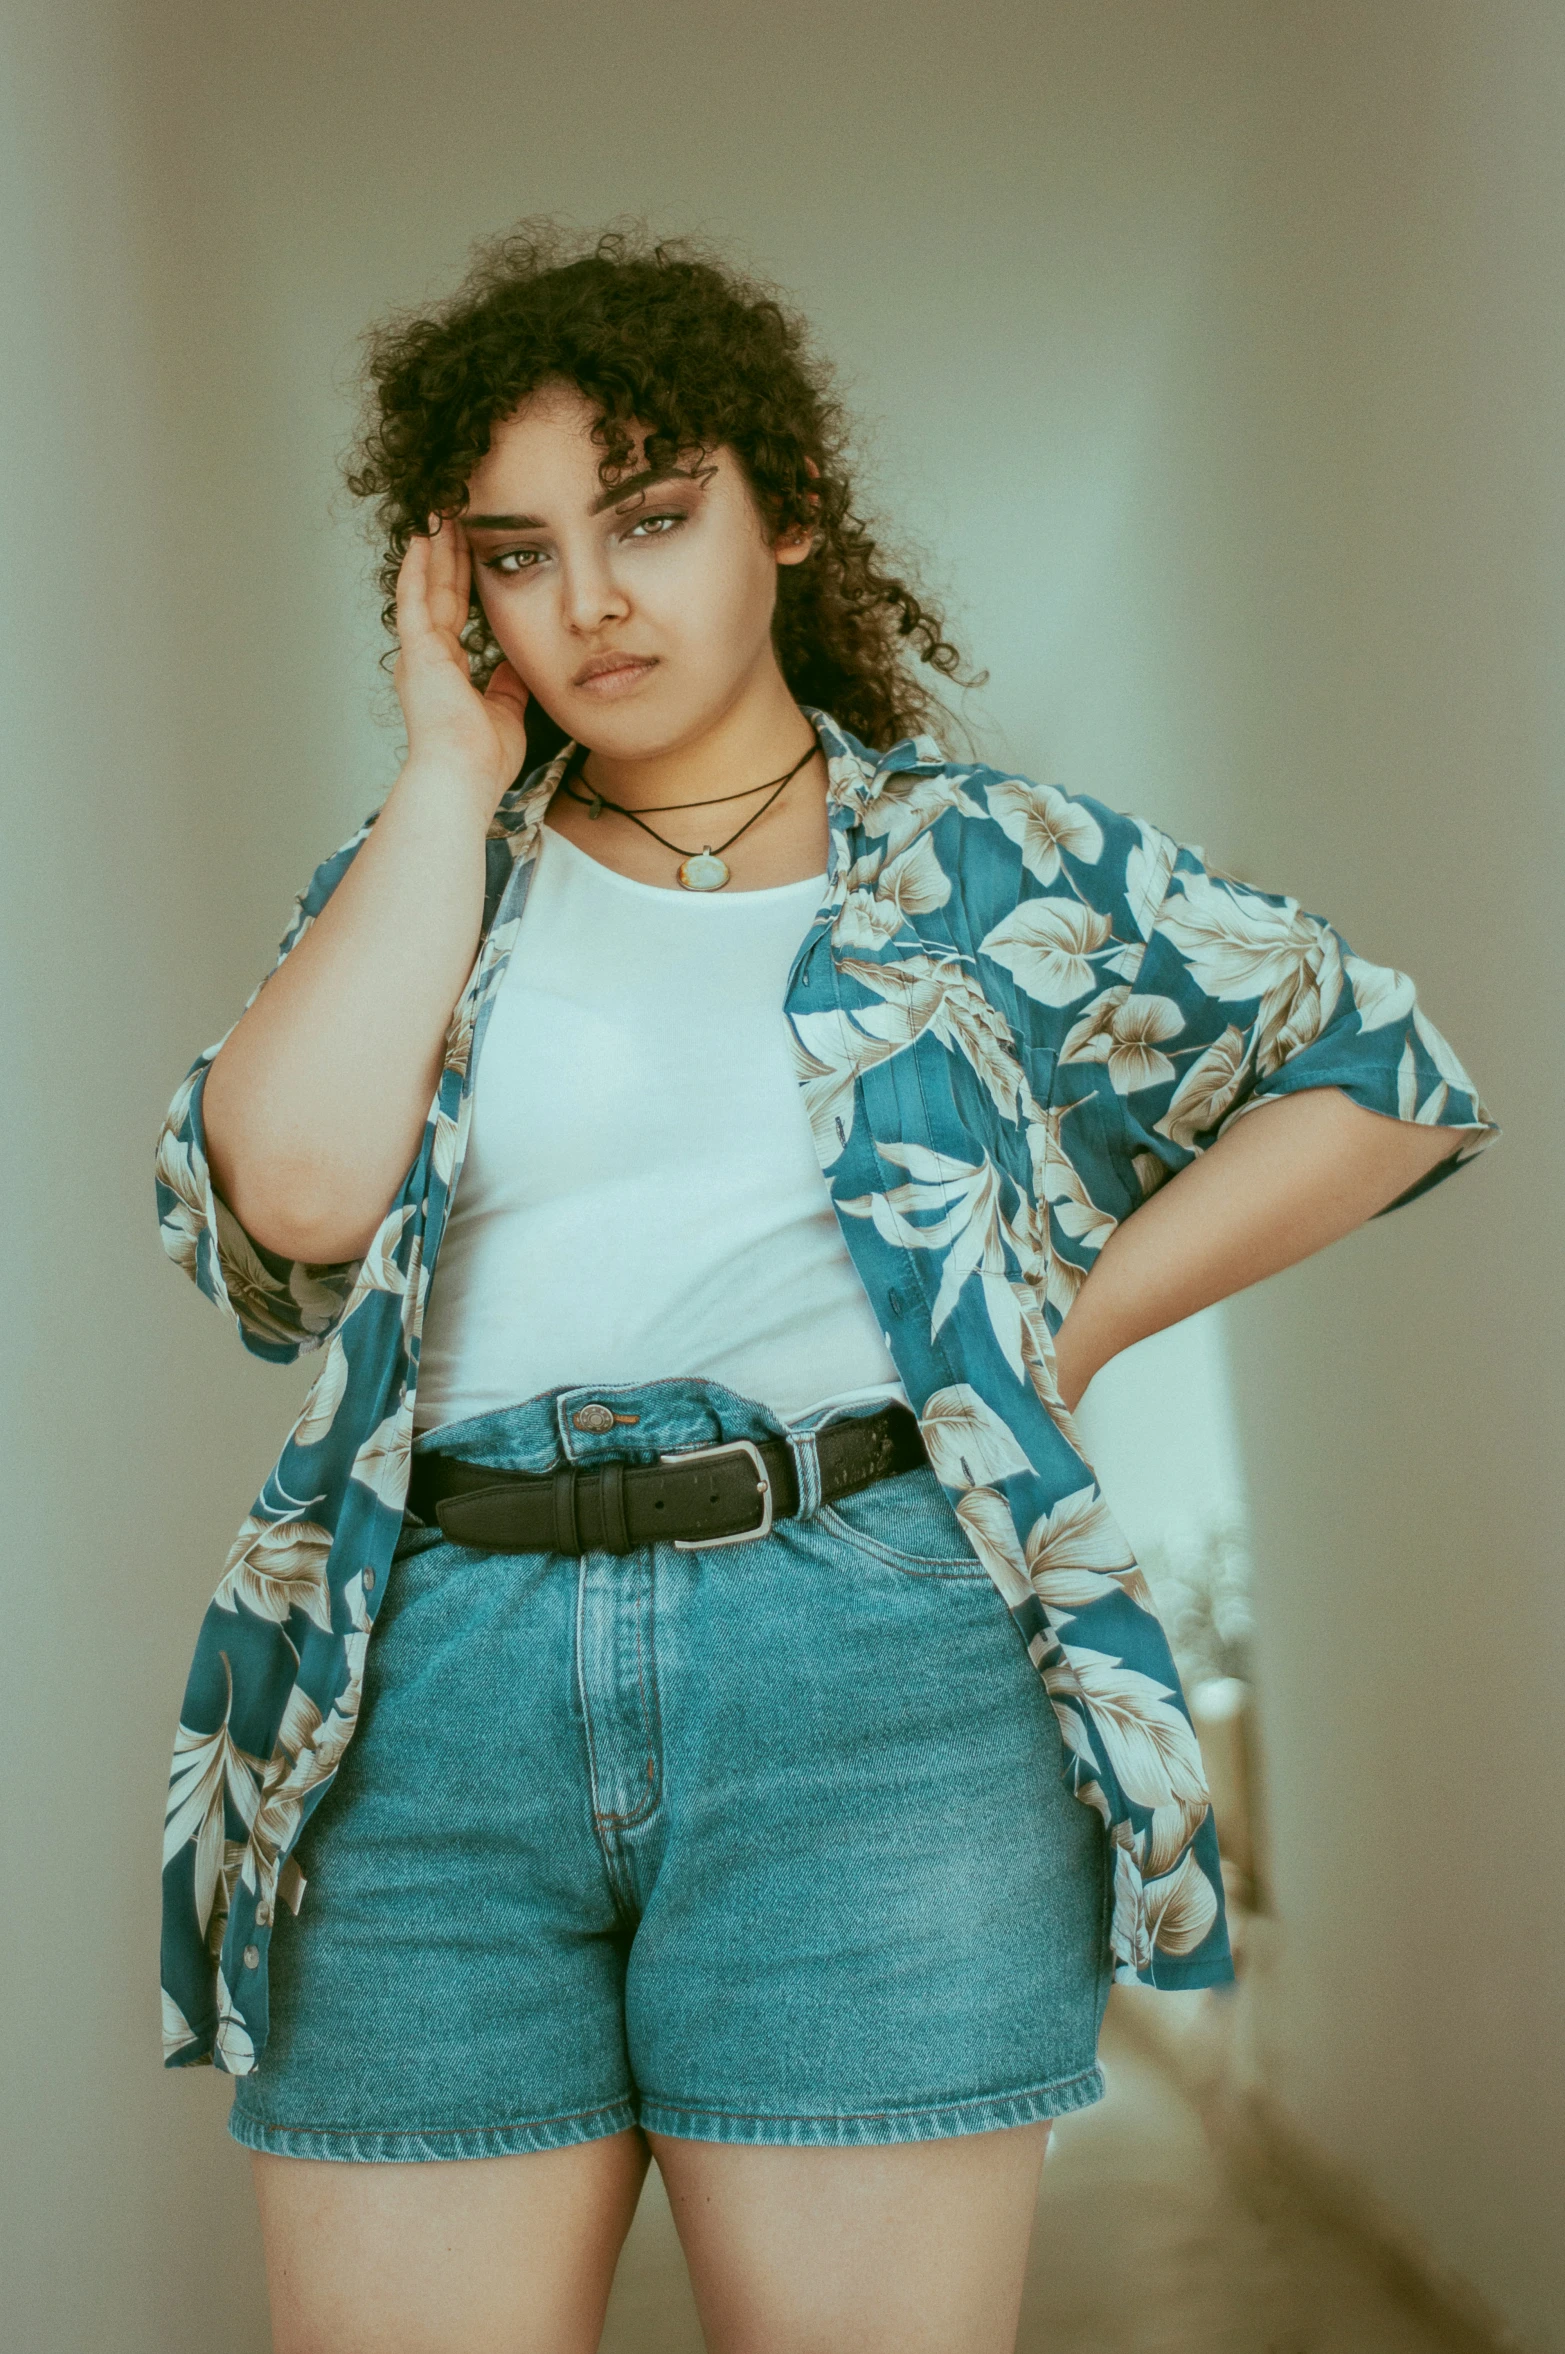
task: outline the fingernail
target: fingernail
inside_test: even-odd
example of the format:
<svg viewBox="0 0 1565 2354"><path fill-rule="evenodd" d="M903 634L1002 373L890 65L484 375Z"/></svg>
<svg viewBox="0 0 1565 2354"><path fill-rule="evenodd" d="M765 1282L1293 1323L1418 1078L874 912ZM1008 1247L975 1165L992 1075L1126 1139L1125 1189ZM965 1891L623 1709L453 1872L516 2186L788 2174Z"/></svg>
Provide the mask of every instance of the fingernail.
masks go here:
<svg viewBox="0 0 1565 2354"><path fill-rule="evenodd" d="M431 537L436 536L440 528L441 518L438 513L433 513L428 519L427 535Z"/></svg>

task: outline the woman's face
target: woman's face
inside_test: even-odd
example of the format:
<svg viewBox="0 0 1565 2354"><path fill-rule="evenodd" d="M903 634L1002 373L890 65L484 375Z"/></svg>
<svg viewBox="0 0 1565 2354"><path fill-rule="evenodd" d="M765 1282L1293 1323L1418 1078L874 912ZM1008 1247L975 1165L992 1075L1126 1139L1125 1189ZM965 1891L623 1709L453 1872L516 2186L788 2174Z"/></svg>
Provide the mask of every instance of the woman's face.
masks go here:
<svg viewBox="0 0 1565 2354"><path fill-rule="evenodd" d="M685 462L687 470L651 479L641 470L637 435L630 468L607 492L597 472L603 449L589 438L595 412L579 391L548 386L495 431L490 449L471 478L464 526L472 546L476 587L495 639L527 687L569 735L615 759L646 758L688 745L757 691L769 697L780 683L770 633L779 563L801 561L811 550L806 533L771 545L741 463L726 446Z"/></svg>

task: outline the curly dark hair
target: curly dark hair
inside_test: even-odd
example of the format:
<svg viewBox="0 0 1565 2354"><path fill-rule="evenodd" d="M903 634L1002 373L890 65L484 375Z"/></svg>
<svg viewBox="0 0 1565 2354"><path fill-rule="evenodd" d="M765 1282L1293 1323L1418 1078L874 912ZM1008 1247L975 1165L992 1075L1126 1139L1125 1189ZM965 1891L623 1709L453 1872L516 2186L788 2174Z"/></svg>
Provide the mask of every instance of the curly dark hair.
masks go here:
<svg viewBox="0 0 1565 2354"><path fill-rule="evenodd" d="M443 303L394 317L367 334L365 420L345 473L352 494L376 502L384 622L395 632L395 580L409 541L433 513L461 514L468 479L488 449L494 429L540 386L563 380L596 405L601 477L607 487L632 460L632 429L647 428L645 463L667 465L722 444L737 453L772 537L802 524L818 535L810 558L780 570L773 634L781 671L795 699L824 708L872 748L954 717L912 668L913 658L962 687L983 683L961 675L963 656L945 637L941 617L884 563L872 528L855 510L845 413L803 320L771 288L744 275L716 250L689 238L654 243L642 225L583 236L543 219L481 244L459 289ZM501 657L475 593L464 638L475 683L483 685ZM530 756L539 757L565 739L553 724L551 742L530 729Z"/></svg>

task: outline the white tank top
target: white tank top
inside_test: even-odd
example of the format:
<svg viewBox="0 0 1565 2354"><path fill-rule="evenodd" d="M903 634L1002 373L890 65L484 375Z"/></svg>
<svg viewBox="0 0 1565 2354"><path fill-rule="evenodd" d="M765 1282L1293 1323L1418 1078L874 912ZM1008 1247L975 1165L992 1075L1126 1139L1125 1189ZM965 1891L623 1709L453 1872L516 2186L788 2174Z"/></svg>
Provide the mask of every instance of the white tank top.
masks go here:
<svg viewBox="0 0 1565 2354"><path fill-rule="evenodd" d="M786 1422L826 1403L906 1395L829 1201L789 1050L783 1003L790 966L824 892L823 876L769 889L701 895L620 877L545 825L521 927L481 1042L467 1152L429 1291L414 1416L419 1431L515 1403L556 1386L702 1375L767 1404Z"/></svg>

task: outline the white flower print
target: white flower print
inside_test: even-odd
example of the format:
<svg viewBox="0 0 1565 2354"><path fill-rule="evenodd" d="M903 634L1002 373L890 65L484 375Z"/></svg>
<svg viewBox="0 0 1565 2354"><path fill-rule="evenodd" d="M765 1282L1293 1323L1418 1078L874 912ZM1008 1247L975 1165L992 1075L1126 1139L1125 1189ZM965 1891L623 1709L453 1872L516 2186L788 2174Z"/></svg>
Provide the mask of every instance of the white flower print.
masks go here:
<svg viewBox="0 0 1565 2354"><path fill-rule="evenodd" d="M1155 1131L1186 1150L1193 1149L1198 1134L1217 1128L1234 1104L1250 1065L1250 1043L1239 1029L1231 1024L1186 1070L1163 1117L1155 1123Z"/></svg>
<svg viewBox="0 0 1565 2354"><path fill-rule="evenodd" d="M1288 898L1278 903L1244 886L1226 886L1208 876L1180 873L1159 920L1158 932L1184 955L1196 980L1217 999L1260 999L1253 1039L1258 1070L1265 1076L1313 1041L1334 1012L1342 978L1340 949L1329 929Z"/></svg>
<svg viewBox="0 0 1565 2354"><path fill-rule="evenodd" d="M1157 930L1180 950L1198 984L1218 1000L1255 999L1290 982L1315 939L1316 927L1293 900L1273 901L1242 886L1228 886L1206 874L1176 874Z"/></svg>
<svg viewBox="0 0 1565 2354"><path fill-rule="evenodd" d="M982 808L962 789L966 778L945 773L925 774L913 770L887 776L876 796L865 804L862 817L863 832L869 837L885 839L887 859L894 858L948 810L957 809L969 817L982 818Z"/></svg>
<svg viewBox="0 0 1565 2354"><path fill-rule="evenodd" d="M1120 1659L1086 1648L1066 1646L1063 1663L1046 1671L1048 1689L1085 1701L1121 1786L1136 1804L1151 1808L1181 1800L1207 1801L1205 1779L1194 1731L1182 1711L1168 1704L1172 1688L1124 1665Z"/></svg>
<svg viewBox="0 0 1565 2354"><path fill-rule="evenodd" d="M1093 1780L1078 1781L1075 1787L1075 1794L1078 1799L1089 1805L1097 1812L1107 1828L1112 1827L1113 1817L1109 1801L1100 1784Z"/></svg>
<svg viewBox="0 0 1565 2354"><path fill-rule="evenodd" d="M1136 838L1128 853L1125 874L1125 891L1132 919L1143 941L1149 938L1173 873L1178 845L1168 836L1142 819L1135 821Z"/></svg>
<svg viewBox="0 0 1565 2354"><path fill-rule="evenodd" d="M302 1346L319 1345L311 1336L321 1336L343 1320L345 1307L360 1262L345 1262L326 1271L297 1261L291 1266L287 1285L292 1317L303 1337Z"/></svg>
<svg viewBox="0 0 1565 2354"><path fill-rule="evenodd" d="M985 936L980 952L1010 972L1020 987L1039 1003L1060 1009L1073 1003L1094 987L1097 976L1090 958L1111 939L1110 916L1074 900L1037 897L1023 901Z"/></svg>
<svg viewBox="0 0 1565 2354"><path fill-rule="evenodd" d="M1413 1009L1415 998L1414 984L1407 975L1395 969L1378 966L1350 954L1344 960L1344 969L1351 985L1362 1031L1369 1032L1406 1019Z"/></svg>
<svg viewBox="0 0 1565 2354"><path fill-rule="evenodd" d="M217 2057L226 2071L237 2076L250 2073L254 2069L256 2054L247 2023L234 2001L220 1966L216 1974L219 2010L216 2043Z"/></svg>
<svg viewBox="0 0 1565 2354"><path fill-rule="evenodd" d="M380 1501L400 1513L404 1504L410 1479L410 1455L413 1425L413 1402L411 1394L405 1393L392 1413L387 1415L360 1447L354 1459L350 1477L373 1491Z"/></svg>
<svg viewBox="0 0 1565 2354"><path fill-rule="evenodd" d="M450 1191L458 1155L458 1123L443 1109L437 1109L434 1125L434 1133L431 1157L431 1177Z"/></svg>
<svg viewBox="0 0 1565 2354"><path fill-rule="evenodd" d="M332 1339L321 1371L308 1394L305 1405L292 1433L293 1443L300 1446L319 1444L330 1432L347 1386L348 1363L342 1340L339 1334Z"/></svg>
<svg viewBox="0 0 1565 2354"><path fill-rule="evenodd" d="M1075 1106L1059 1106L1039 1113L1028 1125L1026 1133L1032 1155L1035 1190L1039 1199L1048 1205L1065 1235L1091 1252L1099 1252L1118 1222L1093 1199L1063 1140L1064 1123Z"/></svg>
<svg viewBox="0 0 1565 2354"><path fill-rule="evenodd" d="M855 1118L856 1082L863 1072L894 1054L906 1039L881 1037L866 1029L861 1019L839 1009L817 1014L792 1013L789 1018L795 1070L803 1088L805 1105L817 1153L825 1170L838 1159L850 1140ZM882 1014L883 1008L862 1009L868 1015Z"/></svg>
<svg viewBox="0 0 1565 2354"><path fill-rule="evenodd" d="M1205 1939L1217 1917L1216 1893L1188 1848L1178 1868L1163 1877L1145 1880L1148 1923L1155 1948L1176 1955L1189 1953Z"/></svg>
<svg viewBox="0 0 1565 2354"><path fill-rule="evenodd" d="M1001 1495L991 1487L981 1486L964 1489L952 1506L978 1557L1003 1597L1013 1606L1029 1597L1031 1588L1017 1540L1013 1516Z"/></svg>
<svg viewBox="0 0 1565 2354"><path fill-rule="evenodd" d="M166 1124L159 1138L154 1172L175 1198L160 1222L165 1250L188 1275L196 1272L199 1238L206 1229L205 1211L207 1180L202 1156L194 1139L182 1143L172 1125Z"/></svg>
<svg viewBox="0 0 1565 2354"><path fill-rule="evenodd" d="M455 1006L447 1031L443 1062L443 1068L460 1074L466 1074L471 1052L477 1004L477 992L470 982Z"/></svg>
<svg viewBox="0 0 1565 2354"><path fill-rule="evenodd" d="M182 2050L196 2043L198 2039L180 2007L165 1988L162 1992L162 2036L164 2057L166 2061Z"/></svg>
<svg viewBox="0 0 1565 2354"><path fill-rule="evenodd" d="M1028 1573L1038 1597L1053 1608L1082 1607L1117 1590L1151 1613L1153 1605L1149 1588L1101 1494L1090 1485L1062 1498L1028 1533L1025 1556Z"/></svg>
<svg viewBox="0 0 1565 2354"><path fill-rule="evenodd" d="M1103 857L1104 834L1091 813L1048 784L1034 785L1020 779L1006 778L989 783L985 792L989 813L1021 850L1023 865L1043 883L1054 884L1061 872L1061 850L1090 865Z"/></svg>
<svg viewBox="0 0 1565 2354"><path fill-rule="evenodd" d="M1175 1078L1175 1066L1159 1049L1162 1043L1178 1036L1185 1026L1178 1005L1163 995L1134 995L1125 983L1107 989L1069 1031L1060 1051L1061 1063L1090 1062L1105 1064L1115 1092L1125 1094L1160 1085Z"/></svg>
<svg viewBox="0 0 1565 2354"><path fill-rule="evenodd" d="M1170 1872L1176 1861L1186 1850L1208 1814L1210 1808L1204 1799L1171 1801L1152 1810L1148 1830L1137 1835L1137 1851L1143 1874L1148 1878Z"/></svg>
<svg viewBox="0 0 1565 2354"><path fill-rule="evenodd" d="M931 1314L931 1333L939 1331L953 1310L963 1285L976 1274L983 1283L991 1322L1019 1379L1023 1372L1018 1309L1008 1270L1007 1245L1013 1258L1020 1254L1001 1210L1001 1175L990 1161L974 1167L916 1145L895 1145L886 1141L880 1156L908 1168L910 1182L887 1191L837 1202L840 1213L871 1218L878 1232L903 1248L938 1250L945 1253L940 1285ZM927 1218L923 1226L913 1223L916 1216Z"/></svg>
<svg viewBox="0 0 1565 2354"><path fill-rule="evenodd" d="M1147 1198L1164 1184L1173 1172L1153 1151L1145 1150L1132 1155L1132 1167L1143 1199Z"/></svg>
<svg viewBox="0 0 1565 2354"><path fill-rule="evenodd" d="M881 865L878 859L861 861L849 879L850 886L834 921L833 936L843 946L879 948L898 935L908 915L929 912L948 903L951 884L934 853L930 837L924 833L903 853Z"/></svg>
<svg viewBox="0 0 1565 2354"><path fill-rule="evenodd" d="M1422 1009L1415 1004L1411 1017L1418 1036L1447 1086L1477 1100L1472 1081L1442 1033L1429 1021Z"/></svg>
<svg viewBox="0 0 1565 2354"><path fill-rule="evenodd" d="M326 1569L332 1541L330 1530L305 1518L269 1519L252 1513L243 1523L229 1555L214 1600L217 1607L234 1612L240 1602L257 1615L284 1626L293 1610L301 1610L325 1632L331 1632L331 1603Z"/></svg>
<svg viewBox="0 0 1565 2354"><path fill-rule="evenodd" d="M956 1383L931 1394L919 1418L926 1449L937 1478L949 1489L968 1488L1031 1469L1027 1458L998 1414L969 1385Z"/></svg>
<svg viewBox="0 0 1565 2354"><path fill-rule="evenodd" d="M292 1301L289 1287L265 1266L250 1239L220 1195L212 1192L211 1199L223 1279L232 1313L242 1322L260 1331L287 1332Z"/></svg>
<svg viewBox="0 0 1565 2354"><path fill-rule="evenodd" d="M399 1294L405 1290L407 1278L397 1265L395 1256L409 1222L416 1215L413 1203L392 1207L380 1225L362 1262L343 1311L344 1321L372 1291Z"/></svg>
<svg viewBox="0 0 1565 2354"><path fill-rule="evenodd" d="M1419 1074L1413 1044L1410 1038L1405 1047L1398 1071L1398 1112L1400 1117L1422 1124L1431 1124L1439 1120L1445 1108L1450 1092L1447 1083L1441 1079L1421 1104L1419 1100Z"/></svg>
<svg viewBox="0 0 1565 2354"><path fill-rule="evenodd" d="M1118 1819L1111 1826L1110 1836L1114 1858L1114 1901L1110 1946L1117 1959L1116 1979L1134 1982L1151 1968L1152 1948L1143 1880L1126 1822Z"/></svg>
<svg viewBox="0 0 1565 2354"><path fill-rule="evenodd" d="M176 1734L162 1849L165 1867L186 1845L195 1842L195 1906L199 1932L205 1937L223 1867L226 1838L226 1800L247 1827L255 1815L262 1772L261 1761L236 1746L229 1731L234 1696L232 1673L227 1653L221 1655L227 1695L222 1721L210 1735L179 1724Z"/></svg>
<svg viewBox="0 0 1565 2354"><path fill-rule="evenodd" d="M1075 1706L1058 1698L1051 1692L1050 1697L1055 1717L1065 1745L1071 1756L1088 1769L1089 1775L1096 1775L1101 1769L1086 1718ZM1046 1657L1051 1646L1040 1645L1041 1654ZM1043 1671L1046 1683L1049 1672L1045 1667Z"/></svg>
<svg viewBox="0 0 1565 2354"><path fill-rule="evenodd" d="M927 1032L942 1045L961 1054L984 1085L999 1111L1015 1120L1031 1099L1026 1079L1013 1050L1013 1033L1004 1015L983 996L970 971L954 958L938 958L914 951L889 964L843 959L841 972L885 1001L885 1010L857 1009L854 1020L896 1036L898 1045L914 1043Z"/></svg>

